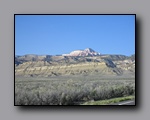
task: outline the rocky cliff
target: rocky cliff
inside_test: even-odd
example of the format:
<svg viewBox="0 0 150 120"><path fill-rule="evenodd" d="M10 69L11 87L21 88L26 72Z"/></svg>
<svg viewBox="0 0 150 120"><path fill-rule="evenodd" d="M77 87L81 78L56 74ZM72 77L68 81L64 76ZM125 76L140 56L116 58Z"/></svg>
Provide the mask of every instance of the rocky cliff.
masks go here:
<svg viewBox="0 0 150 120"><path fill-rule="evenodd" d="M88 75L92 74L107 75L120 75L129 74L134 75L135 73L135 61L133 57L132 58L132 59L129 57L121 55L110 55L86 56L57 56L45 55L41 56L35 55L27 55L23 56L16 56L15 59L15 75L18 76L22 76L39 77L37 76L46 77L54 76L69 75Z"/></svg>

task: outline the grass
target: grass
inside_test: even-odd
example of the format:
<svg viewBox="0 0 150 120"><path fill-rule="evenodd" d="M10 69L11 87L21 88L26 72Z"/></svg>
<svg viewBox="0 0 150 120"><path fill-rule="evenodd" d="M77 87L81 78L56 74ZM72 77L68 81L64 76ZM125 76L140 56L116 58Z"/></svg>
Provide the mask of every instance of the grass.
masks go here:
<svg viewBox="0 0 150 120"><path fill-rule="evenodd" d="M119 97L129 96L135 94L135 82L133 79L129 80L129 79L125 80L105 79L93 79L87 78L89 79L71 78L46 78L48 79L42 78L38 78L38 80L31 78L33 79L27 78L17 78L15 81L15 105L77 105L93 100L93 101L104 100Z"/></svg>
<svg viewBox="0 0 150 120"><path fill-rule="evenodd" d="M86 102L80 105L107 105L120 102L128 100L131 100L135 98L135 96L125 96L127 97L123 97L115 98L107 100L93 101Z"/></svg>

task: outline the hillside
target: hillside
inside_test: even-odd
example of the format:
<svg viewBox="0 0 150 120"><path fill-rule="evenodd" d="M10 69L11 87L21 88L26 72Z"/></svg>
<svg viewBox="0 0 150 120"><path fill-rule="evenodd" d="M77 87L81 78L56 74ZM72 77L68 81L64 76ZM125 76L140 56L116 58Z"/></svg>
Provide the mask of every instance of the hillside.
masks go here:
<svg viewBox="0 0 150 120"><path fill-rule="evenodd" d="M134 76L135 74L135 59L132 54L132 56L116 55L103 55L97 54L95 53L99 53L91 49L86 49L82 52L85 52L89 54L79 54L74 56L66 55L68 56L62 55L58 56L44 55L43 56L37 55L29 55L19 56L15 56L15 76L35 77L48 77L55 76L74 75L99 75L104 76L109 75L116 76L127 75ZM70 53L75 53L74 51Z"/></svg>

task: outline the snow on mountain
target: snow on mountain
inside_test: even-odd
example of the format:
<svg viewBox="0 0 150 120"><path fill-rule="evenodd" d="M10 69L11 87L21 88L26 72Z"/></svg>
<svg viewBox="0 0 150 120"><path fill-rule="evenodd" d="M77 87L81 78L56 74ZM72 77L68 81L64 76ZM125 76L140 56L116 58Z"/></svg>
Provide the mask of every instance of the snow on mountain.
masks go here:
<svg viewBox="0 0 150 120"><path fill-rule="evenodd" d="M84 49L86 50L77 50L73 51L69 54L63 54L63 56L96 56L101 54L97 52L96 53L93 49L89 48Z"/></svg>

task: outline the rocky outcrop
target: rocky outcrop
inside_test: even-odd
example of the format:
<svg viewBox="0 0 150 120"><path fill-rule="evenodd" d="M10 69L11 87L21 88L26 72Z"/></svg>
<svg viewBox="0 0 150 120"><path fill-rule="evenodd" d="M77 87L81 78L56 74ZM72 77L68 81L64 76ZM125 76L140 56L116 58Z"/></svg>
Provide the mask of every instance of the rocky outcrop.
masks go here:
<svg viewBox="0 0 150 120"><path fill-rule="evenodd" d="M114 66L116 65L110 66L112 64L111 62L109 66L108 63L109 62L91 62L83 63L63 65L49 65L49 63L42 61L38 61L40 62L26 62L16 67L15 71L15 75L18 76L41 76L46 77L51 76L68 75L79 75L77 74L84 75L93 74L110 75L120 75L122 74L122 70L115 67Z"/></svg>
<svg viewBox="0 0 150 120"><path fill-rule="evenodd" d="M69 54L63 54L63 56L97 56L101 54L97 52L96 52L90 48L86 48L85 50L77 50L73 51Z"/></svg>
<svg viewBox="0 0 150 120"><path fill-rule="evenodd" d="M15 59L15 75L18 76L28 76L32 77L37 76L45 77L67 75L91 75L89 74L96 75L94 74L103 75L121 75L128 74L135 75L135 56L133 55L130 57L122 55L95 55L99 53L97 53L93 50L89 48L81 52L85 54L79 54L76 56L65 56L61 55L57 56L47 55L32 55L16 56ZM74 52L70 54L73 54L77 52Z"/></svg>

